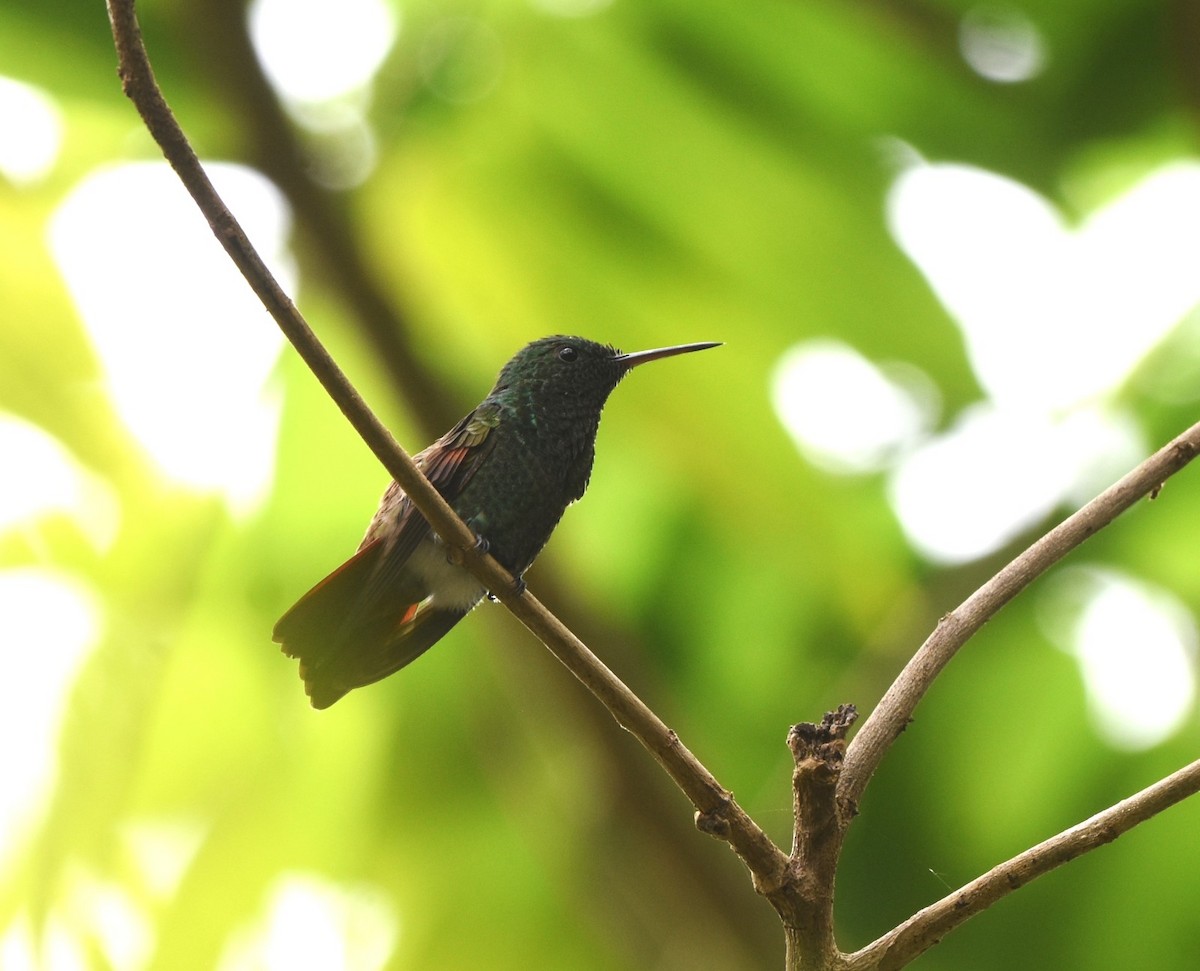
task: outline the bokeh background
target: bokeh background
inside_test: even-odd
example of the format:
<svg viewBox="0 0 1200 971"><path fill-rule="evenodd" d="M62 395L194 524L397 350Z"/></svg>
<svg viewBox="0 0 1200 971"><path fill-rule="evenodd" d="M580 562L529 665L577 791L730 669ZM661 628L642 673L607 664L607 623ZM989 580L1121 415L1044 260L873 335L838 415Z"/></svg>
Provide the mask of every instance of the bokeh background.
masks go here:
<svg viewBox="0 0 1200 971"><path fill-rule="evenodd" d="M474 404L518 345L549 332L579 333L629 349L723 339L723 349L642 369L609 402L590 495L569 513L528 582L661 715L779 841L789 840L787 726L848 701L867 711L936 621L1032 537L1196 419L1200 409L1200 11L1188 0L858 0L342 0L146 0L140 13L161 83L215 179L323 338L405 445L416 451ZM486 605L411 669L316 714L269 635L276 616L355 547L386 478L230 268L121 95L102 2L2 0L0 24L0 637L7 673L0 722L0 966L7 970L744 969L781 966L781 933L729 849L694 832L689 808L635 744L502 608ZM945 674L867 792L838 880L839 943L854 949L975 875L1194 759L1200 476L1188 470L1040 581L985 629ZM1200 947L1200 803L1187 803L1005 900L919 960L924 969L1193 967Z"/></svg>

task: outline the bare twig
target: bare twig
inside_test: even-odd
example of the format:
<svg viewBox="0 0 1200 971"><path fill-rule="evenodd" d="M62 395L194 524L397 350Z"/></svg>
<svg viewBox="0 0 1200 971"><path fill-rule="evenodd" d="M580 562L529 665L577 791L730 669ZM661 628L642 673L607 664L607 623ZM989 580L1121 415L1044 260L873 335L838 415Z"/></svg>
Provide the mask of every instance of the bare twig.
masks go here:
<svg viewBox="0 0 1200 971"><path fill-rule="evenodd" d="M1140 823L1200 790L1200 761L1196 761L1132 796L1003 863L916 914L868 946L849 956L847 968L856 971L889 971L903 967L935 944L946 934L1008 894L1038 877L1096 848L1112 841Z"/></svg>
<svg viewBox="0 0 1200 971"><path fill-rule="evenodd" d="M910 721L913 711L945 665L976 632L1010 600L1062 558L1145 496L1155 496L1165 480L1188 464L1200 450L1200 422L1169 443L1105 491L1030 546L955 609L940 620L937 627L898 676L850 744L839 786L839 799L851 817L871 777L894 740Z"/></svg>
<svg viewBox="0 0 1200 971"><path fill-rule="evenodd" d="M442 537L462 552L464 564L566 665L659 762L696 808L699 827L729 842L753 874L756 884L764 893L778 886L788 859L666 725L528 591L517 595L513 578L493 558L475 551L475 538L360 397L265 266L237 222L214 189L158 87L141 38L132 0L107 0L124 92L134 103L155 140L208 221L214 233L294 347L371 450Z"/></svg>

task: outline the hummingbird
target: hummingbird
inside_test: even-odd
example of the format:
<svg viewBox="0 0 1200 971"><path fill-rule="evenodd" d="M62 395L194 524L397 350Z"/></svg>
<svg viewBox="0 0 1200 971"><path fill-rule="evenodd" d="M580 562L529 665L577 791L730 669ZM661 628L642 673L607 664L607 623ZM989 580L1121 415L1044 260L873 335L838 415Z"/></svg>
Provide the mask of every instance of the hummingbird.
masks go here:
<svg viewBox="0 0 1200 971"><path fill-rule="evenodd" d="M477 549L488 552L524 586L523 575L549 539L568 505L582 497L589 483L600 416L609 395L631 369L651 361L719 346L714 342L685 344L626 354L612 347L578 337L557 335L536 340L519 350L502 368L494 386L482 402L439 439L414 457L415 463L477 537ZM412 662L453 628L488 592L441 538L394 480L388 487L356 553L303 596L275 625L273 637L286 655L296 659L312 707L326 709L350 690L381 680Z"/></svg>

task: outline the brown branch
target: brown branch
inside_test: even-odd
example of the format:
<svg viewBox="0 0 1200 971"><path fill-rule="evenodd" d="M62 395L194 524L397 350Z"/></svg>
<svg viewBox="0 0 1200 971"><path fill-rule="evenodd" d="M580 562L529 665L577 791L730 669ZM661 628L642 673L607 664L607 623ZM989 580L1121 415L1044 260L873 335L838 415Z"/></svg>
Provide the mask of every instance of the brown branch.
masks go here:
<svg viewBox="0 0 1200 971"><path fill-rule="evenodd" d="M865 788L890 746L907 725L917 705L943 668L959 650L992 616L1050 567L1145 496L1155 496L1165 480L1188 464L1200 450L1200 423L1195 424L1026 549L954 610L946 615L896 679L850 744L839 786L839 798L848 816L853 816Z"/></svg>
<svg viewBox="0 0 1200 971"><path fill-rule="evenodd" d="M793 775L793 840L789 866L789 880L779 901L772 900L784 920L787 949L787 969L835 967L842 958L835 945L833 913L835 879L844 830L835 793L846 749L845 737L858 715L854 705L841 705L836 711L827 713L820 724L802 723L792 726L786 739L795 764Z"/></svg>
<svg viewBox="0 0 1200 971"><path fill-rule="evenodd" d="M461 551L464 564L586 685L617 721L642 743L696 807L699 828L728 841L754 875L756 885L769 891L778 885L788 859L666 725L528 591L517 595L513 578L493 558L475 551L475 538L360 397L266 267L212 185L158 87L141 36L132 0L107 0L123 87L166 157L208 221L213 232L293 346L374 454L444 540Z"/></svg>
<svg viewBox="0 0 1200 971"><path fill-rule="evenodd" d="M1021 853L921 911L865 948L849 956L846 968L855 971L891 971L903 967L939 941L943 936L1010 893L1040 876L1098 847L1111 842L1132 828L1200 790L1200 764L1198 760L1083 822Z"/></svg>

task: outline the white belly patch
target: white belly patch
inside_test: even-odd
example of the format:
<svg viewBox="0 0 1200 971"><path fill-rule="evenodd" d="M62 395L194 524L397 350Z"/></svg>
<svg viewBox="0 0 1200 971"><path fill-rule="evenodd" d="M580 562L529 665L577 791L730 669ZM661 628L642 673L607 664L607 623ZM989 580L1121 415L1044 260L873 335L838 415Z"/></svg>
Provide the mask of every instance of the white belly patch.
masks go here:
<svg viewBox="0 0 1200 971"><path fill-rule="evenodd" d="M487 591L479 580L462 567L449 562L447 558L448 547L439 540L430 538L422 541L412 553L409 564L422 579L426 588L433 592L428 602L433 607L465 612L479 602Z"/></svg>

